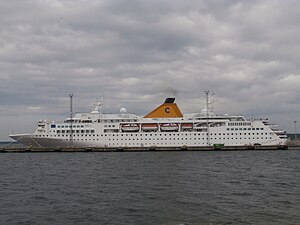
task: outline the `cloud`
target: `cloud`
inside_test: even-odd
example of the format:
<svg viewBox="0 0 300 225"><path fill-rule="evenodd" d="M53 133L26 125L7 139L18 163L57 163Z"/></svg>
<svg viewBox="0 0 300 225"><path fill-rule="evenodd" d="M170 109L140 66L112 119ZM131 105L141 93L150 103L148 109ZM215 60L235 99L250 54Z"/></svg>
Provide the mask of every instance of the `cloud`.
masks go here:
<svg viewBox="0 0 300 225"><path fill-rule="evenodd" d="M42 116L57 119L68 115L68 93L74 93L74 106L77 111L89 110L89 106L102 94L105 98L105 110L109 112L117 112L120 107L126 107L129 112L145 114L163 101L165 97L176 96L178 102L185 112L197 111L205 107L204 90L209 89L215 92L215 112L222 113L244 114L248 116L269 117L276 119L281 126L293 132L293 120L300 120L299 88L300 82L299 57L299 38L300 4L297 0L229 1L178 1L174 0L160 1L116 1L73 1L65 0L47 1L31 0L19 1L14 0L0 2L0 120L7 128L1 130L0 139L6 139L9 132L8 116L13 128L24 127L25 123L20 118L26 116L38 119Z"/></svg>

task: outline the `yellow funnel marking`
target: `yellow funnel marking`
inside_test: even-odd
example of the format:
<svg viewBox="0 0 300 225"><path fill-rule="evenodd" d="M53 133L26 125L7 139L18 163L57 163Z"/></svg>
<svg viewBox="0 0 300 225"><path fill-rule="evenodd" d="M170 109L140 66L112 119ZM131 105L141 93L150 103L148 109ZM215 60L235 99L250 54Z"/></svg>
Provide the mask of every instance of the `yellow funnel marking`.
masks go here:
<svg viewBox="0 0 300 225"><path fill-rule="evenodd" d="M147 114L144 118L168 118L183 117L182 113L181 112L176 103L164 103L158 107L151 112Z"/></svg>

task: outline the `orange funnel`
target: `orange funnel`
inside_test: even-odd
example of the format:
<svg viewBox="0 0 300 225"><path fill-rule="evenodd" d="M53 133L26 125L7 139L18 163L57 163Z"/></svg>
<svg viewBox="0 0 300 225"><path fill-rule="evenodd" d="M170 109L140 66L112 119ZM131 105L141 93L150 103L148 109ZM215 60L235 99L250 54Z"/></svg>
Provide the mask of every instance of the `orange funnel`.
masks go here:
<svg viewBox="0 0 300 225"><path fill-rule="evenodd" d="M182 113L181 112L176 103L174 103L175 99L176 98L167 98L164 103L155 109L151 112L144 116L144 118L168 118L183 117Z"/></svg>

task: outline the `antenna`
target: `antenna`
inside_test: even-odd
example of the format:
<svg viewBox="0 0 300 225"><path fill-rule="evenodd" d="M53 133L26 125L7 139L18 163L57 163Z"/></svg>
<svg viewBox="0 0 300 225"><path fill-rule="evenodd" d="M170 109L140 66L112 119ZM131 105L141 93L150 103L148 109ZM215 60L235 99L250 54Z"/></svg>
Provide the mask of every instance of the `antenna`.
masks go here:
<svg viewBox="0 0 300 225"><path fill-rule="evenodd" d="M211 99L209 103L210 105L211 112L214 113L214 108L215 104L214 106L215 101L215 97L214 99L215 94L213 91L211 94Z"/></svg>
<svg viewBox="0 0 300 225"><path fill-rule="evenodd" d="M210 139L209 124L209 111L208 106L209 108L208 104L209 106L209 101L208 96L210 91L208 90L205 91L206 97L206 117L207 133L207 146L210 146Z"/></svg>
<svg viewBox="0 0 300 225"><path fill-rule="evenodd" d="M102 109L104 106L104 100L102 94L99 99L99 102L97 104L100 115L102 113Z"/></svg>
<svg viewBox="0 0 300 225"><path fill-rule="evenodd" d="M296 141L297 137L297 122L295 119L294 124L294 138Z"/></svg>
<svg viewBox="0 0 300 225"><path fill-rule="evenodd" d="M73 148L73 131L72 127L73 125L73 94L69 94L70 100L70 148Z"/></svg>
<svg viewBox="0 0 300 225"><path fill-rule="evenodd" d="M103 103L103 99L101 95L100 98L98 102L92 105L91 109L91 113L94 114L101 114L102 112L101 108L102 108L104 104Z"/></svg>

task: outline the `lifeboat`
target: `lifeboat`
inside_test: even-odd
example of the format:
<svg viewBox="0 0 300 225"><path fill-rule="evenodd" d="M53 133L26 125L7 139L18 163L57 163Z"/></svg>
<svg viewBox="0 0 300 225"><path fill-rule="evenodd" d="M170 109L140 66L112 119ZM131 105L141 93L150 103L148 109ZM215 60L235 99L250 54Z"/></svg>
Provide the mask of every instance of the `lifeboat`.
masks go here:
<svg viewBox="0 0 300 225"><path fill-rule="evenodd" d="M193 128L193 123L182 123L181 126L182 130L189 130Z"/></svg>
<svg viewBox="0 0 300 225"><path fill-rule="evenodd" d="M158 129L158 124L154 123L144 123L146 124L141 124L141 127L142 131L157 131Z"/></svg>
<svg viewBox="0 0 300 225"><path fill-rule="evenodd" d="M139 131L139 124L131 123L133 124L122 124L121 126L121 130L124 132L135 132Z"/></svg>
<svg viewBox="0 0 300 225"><path fill-rule="evenodd" d="M165 124L161 124L160 127L161 131L178 131L179 129L179 125L176 123L163 123Z"/></svg>
<svg viewBox="0 0 300 225"><path fill-rule="evenodd" d="M205 123L195 123L194 125L194 129L202 129L207 127L207 124Z"/></svg>

